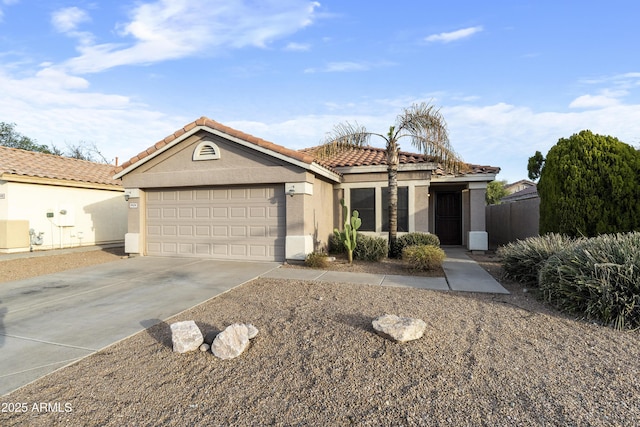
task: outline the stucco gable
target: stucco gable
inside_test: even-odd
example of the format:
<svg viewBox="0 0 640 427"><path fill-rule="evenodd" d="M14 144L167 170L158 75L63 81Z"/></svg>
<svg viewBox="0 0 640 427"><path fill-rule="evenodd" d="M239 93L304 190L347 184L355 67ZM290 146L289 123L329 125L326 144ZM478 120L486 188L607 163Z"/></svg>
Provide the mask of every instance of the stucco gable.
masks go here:
<svg viewBox="0 0 640 427"><path fill-rule="evenodd" d="M114 178L118 179L132 172L171 148L181 144L192 136L202 131L221 138L295 166L315 172L337 181L339 175L327 168L323 167L314 161L314 158L308 155L273 143L229 127L205 117L201 118L185 126L132 158L115 169L115 174Z"/></svg>

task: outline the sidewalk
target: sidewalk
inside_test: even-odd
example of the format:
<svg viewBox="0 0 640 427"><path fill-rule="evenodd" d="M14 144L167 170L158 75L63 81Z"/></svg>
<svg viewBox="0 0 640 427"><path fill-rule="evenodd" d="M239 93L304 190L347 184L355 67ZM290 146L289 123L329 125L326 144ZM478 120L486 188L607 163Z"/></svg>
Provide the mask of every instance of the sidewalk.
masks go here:
<svg viewBox="0 0 640 427"><path fill-rule="evenodd" d="M445 251L447 257L443 263L443 269L446 277L430 277L343 272L294 268L277 268L262 277L268 278L302 280L330 282L344 282L360 284L369 284L385 286L406 287L434 290L508 294L509 292L503 287L488 273L474 261L466 255L466 248L453 246L441 248ZM46 251L25 252L10 254L0 254L0 262L13 259L57 255L76 252L83 252L123 246L117 244L108 246L88 246L64 249L57 249Z"/></svg>
<svg viewBox="0 0 640 427"><path fill-rule="evenodd" d="M474 261L466 255L466 250L461 247L443 247L447 257L443 263L443 267L446 277L429 277L342 272L294 268L277 268L261 276L265 278L304 280L327 282L340 282L400 287L412 287L416 288L434 290L508 294L509 292L503 287L488 273Z"/></svg>

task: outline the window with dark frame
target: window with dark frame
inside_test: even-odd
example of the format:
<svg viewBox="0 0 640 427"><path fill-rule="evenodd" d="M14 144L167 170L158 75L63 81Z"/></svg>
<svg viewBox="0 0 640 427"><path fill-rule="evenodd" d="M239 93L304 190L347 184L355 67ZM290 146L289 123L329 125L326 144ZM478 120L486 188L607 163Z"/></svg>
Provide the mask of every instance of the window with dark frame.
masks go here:
<svg viewBox="0 0 640 427"><path fill-rule="evenodd" d="M348 208L352 211L357 210L362 221L362 224L359 231L375 231L375 188L359 188L357 189L351 189L350 192L351 206Z"/></svg>
<svg viewBox="0 0 640 427"><path fill-rule="evenodd" d="M398 187L397 216L397 232L408 232L408 210L408 187ZM389 211L388 207L389 203L389 195L388 188L382 188L382 231L389 231Z"/></svg>

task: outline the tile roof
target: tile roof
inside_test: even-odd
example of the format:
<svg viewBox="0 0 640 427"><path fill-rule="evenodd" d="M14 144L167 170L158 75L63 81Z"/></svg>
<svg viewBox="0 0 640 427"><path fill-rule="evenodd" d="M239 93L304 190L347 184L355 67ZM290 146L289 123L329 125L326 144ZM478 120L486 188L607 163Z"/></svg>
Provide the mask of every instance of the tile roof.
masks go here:
<svg viewBox="0 0 640 427"><path fill-rule="evenodd" d="M318 163L331 168L348 167L387 165L386 149L367 146L360 149L355 149L344 152L323 160L318 160ZM418 153L413 153L401 151L399 153L399 164L438 163L433 157ZM465 174L496 174L500 171L499 167L468 164L469 169ZM302 152L311 155L319 147L313 147L300 150ZM435 172L438 175L446 175L446 174L439 163Z"/></svg>
<svg viewBox="0 0 640 427"><path fill-rule="evenodd" d="M114 174L118 174L167 146L190 131L197 127L206 127L270 150L308 164L316 163L331 171L336 172L335 168L353 166L386 165L386 155L384 149L370 147L360 150L355 150L344 153L329 159L317 160L313 153L317 147L309 148L295 151L229 127L203 116L195 121L188 124L115 168ZM434 159L427 155L405 152L400 152L400 164L433 163ZM469 165L471 169L470 173L498 173L500 168L489 166ZM441 169L440 174L444 175Z"/></svg>
<svg viewBox="0 0 640 427"><path fill-rule="evenodd" d="M339 167L364 166L387 165L386 149L367 146L360 149L355 149L343 152L339 154L323 160L317 160L320 164L334 168ZM431 157L420 154L404 152L400 151L399 156L400 164L421 163L435 162ZM319 147L312 147L300 150L300 152L313 156L314 151Z"/></svg>
<svg viewBox="0 0 640 427"><path fill-rule="evenodd" d="M45 178L84 183L122 186L121 182L113 179L113 165L104 164L47 154L0 146L0 175L6 174L27 177Z"/></svg>
<svg viewBox="0 0 640 427"><path fill-rule="evenodd" d="M218 131L228 135L270 150L303 162L309 164L313 163L314 159L310 156L301 152L289 149L243 132L234 129L203 116L199 119L186 125L182 128L133 157L116 168L113 172L116 174L126 169L144 159L168 145L188 132L199 126L204 126Z"/></svg>

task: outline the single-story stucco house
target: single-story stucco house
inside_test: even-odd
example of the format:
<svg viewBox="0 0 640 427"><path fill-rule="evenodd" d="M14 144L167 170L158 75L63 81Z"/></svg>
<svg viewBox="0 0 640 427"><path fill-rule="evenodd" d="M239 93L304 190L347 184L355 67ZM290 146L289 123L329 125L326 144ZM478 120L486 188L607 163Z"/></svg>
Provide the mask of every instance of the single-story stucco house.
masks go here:
<svg viewBox="0 0 640 427"><path fill-rule="evenodd" d="M358 209L363 221L360 232L385 236L387 217L386 192L387 180L385 151L377 148L351 151L330 159L317 161L310 150L292 150L244 133L203 117L162 140L118 167L113 178L122 180L129 208L128 231L125 237L125 251L132 254L279 261L304 259L306 254L326 247L334 227L342 227L340 199L344 199L350 210ZM400 157L398 218L399 232L414 231L436 233L444 245L463 245L472 250L486 250L488 239L485 227L485 194L487 183L494 180L499 167L470 165L470 172L458 176L447 175L428 156L403 152Z"/></svg>
<svg viewBox="0 0 640 427"><path fill-rule="evenodd" d="M120 181L113 179L113 165L104 164L0 146L0 252L4 253L61 248L90 245L123 244L128 212L123 198L124 190Z"/></svg>

